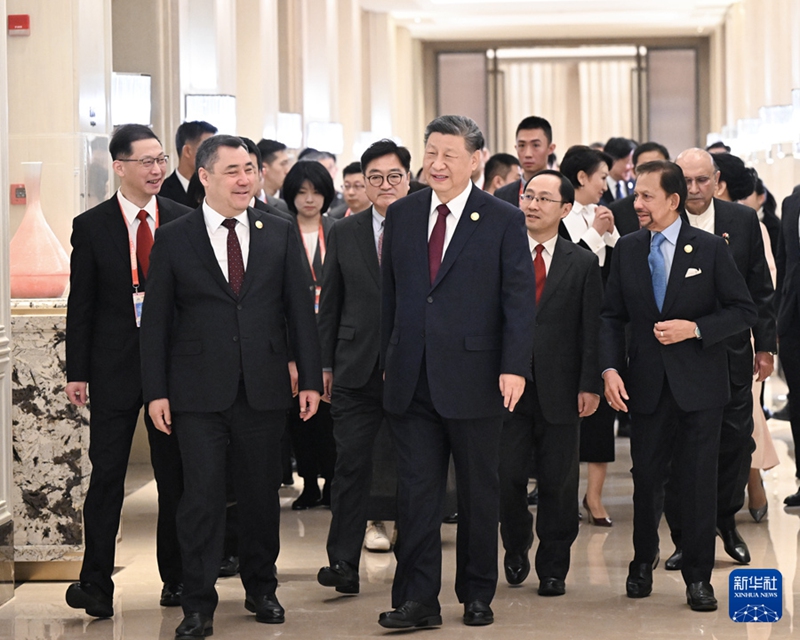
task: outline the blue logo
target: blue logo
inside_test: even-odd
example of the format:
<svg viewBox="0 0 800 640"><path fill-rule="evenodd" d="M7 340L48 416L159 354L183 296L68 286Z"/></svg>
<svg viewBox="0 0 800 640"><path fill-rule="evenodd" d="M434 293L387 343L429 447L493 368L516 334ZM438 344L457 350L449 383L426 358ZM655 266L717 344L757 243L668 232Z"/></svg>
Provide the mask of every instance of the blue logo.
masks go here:
<svg viewBox="0 0 800 640"><path fill-rule="evenodd" d="M729 576L729 616L735 622L776 622L782 618L782 574L776 569L734 569Z"/></svg>

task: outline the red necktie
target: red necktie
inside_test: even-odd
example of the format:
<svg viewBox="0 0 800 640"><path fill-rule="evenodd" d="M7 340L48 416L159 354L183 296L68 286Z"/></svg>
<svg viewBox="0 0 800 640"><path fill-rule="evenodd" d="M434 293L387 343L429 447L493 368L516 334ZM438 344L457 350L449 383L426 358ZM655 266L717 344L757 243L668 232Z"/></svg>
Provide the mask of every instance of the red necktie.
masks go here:
<svg viewBox="0 0 800 640"><path fill-rule="evenodd" d="M382 254L384 234L384 220L381 223L381 228L378 240L378 244L377 248L379 267L382 263Z"/></svg>
<svg viewBox="0 0 800 640"><path fill-rule="evenodd" d="M536 303L538 304L545 286L546 276L546 269L542 254L544 248L542 244L537 244L535 248L536 255L533 261L533 265L535 274L536 288Z"/></svg>
<svg viewBox="0 0 800 640"><path fill-rule="evenodd" d="M437 208L438 216L429 240L428 253L429 263L430 281L431 285L434 283L443 258L444 243L446 227L446 217L450 212L449 208L444 204L440 204Z"/></svg>
<svg viewBox="0 0 800 640"><path fill-rule="evenodd" d="M222 225L228 229L227 246L228 270L228 281L234 293L238 296L244 279L244 266L240 243L235 231L237 220L230 218L223 221Z"/></svg>
<svg viewBox="0 0 800 640"><path fill-rule="evenodd" d="M153 243L153 234L147 221L148 213L144 210L140 210L137 216L140 222L137 231L137 257L139 264L141 275L146 278L149 268L149 258Z"/></svg>

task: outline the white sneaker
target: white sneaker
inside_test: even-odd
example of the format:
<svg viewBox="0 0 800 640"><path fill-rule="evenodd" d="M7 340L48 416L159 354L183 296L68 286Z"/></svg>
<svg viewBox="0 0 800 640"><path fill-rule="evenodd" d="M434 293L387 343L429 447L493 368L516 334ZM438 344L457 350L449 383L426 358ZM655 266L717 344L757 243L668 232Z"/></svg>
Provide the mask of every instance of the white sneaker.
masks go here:
<svg viewBox="0 0 800 640"><path fill-rule="evenodd" d="M391 551L391 543L384 526L383 522L379 521L373 521L368 523L364 540L364 546L368 551L383 552Z"/></svg>

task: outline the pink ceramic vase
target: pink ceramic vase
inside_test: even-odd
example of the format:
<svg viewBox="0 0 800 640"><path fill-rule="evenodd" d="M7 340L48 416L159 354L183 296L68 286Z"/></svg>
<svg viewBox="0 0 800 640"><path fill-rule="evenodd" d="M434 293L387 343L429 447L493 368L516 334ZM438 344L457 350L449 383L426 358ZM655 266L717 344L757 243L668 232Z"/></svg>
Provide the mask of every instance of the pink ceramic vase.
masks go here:
<svg viewBox="0 0 800 640"><path fill-rule="evenodd" d="M57 298L63 296L69 279L69 257L48 224L41 209L40 190L42 162L23 162L27 204L24 217L10 244L10 281L12 298Z"/></svg>

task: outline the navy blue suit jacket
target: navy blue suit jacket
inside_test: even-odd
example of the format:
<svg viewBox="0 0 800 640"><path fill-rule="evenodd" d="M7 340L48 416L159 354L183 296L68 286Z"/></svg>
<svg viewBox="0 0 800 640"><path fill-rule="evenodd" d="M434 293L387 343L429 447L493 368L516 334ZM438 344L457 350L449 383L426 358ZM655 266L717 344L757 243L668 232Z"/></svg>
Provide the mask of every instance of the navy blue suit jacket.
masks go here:
<svg viewBox="0 0 800 640"><path fill-rule="evenodd" d="M401 414L407 410L415 390L424 357L431 397L436 411L445 418L470 419L502 415L505 410L498 382L501 372L530 378L535 316L535 280L522 211L472 186L465 208L444 255L435 283L431 286L428 264L428 229L432 190L422 190L393 203L387 211L382 256L382 315L381 360L385 371L384 406L390 413Z"/></svg>

